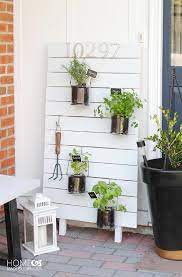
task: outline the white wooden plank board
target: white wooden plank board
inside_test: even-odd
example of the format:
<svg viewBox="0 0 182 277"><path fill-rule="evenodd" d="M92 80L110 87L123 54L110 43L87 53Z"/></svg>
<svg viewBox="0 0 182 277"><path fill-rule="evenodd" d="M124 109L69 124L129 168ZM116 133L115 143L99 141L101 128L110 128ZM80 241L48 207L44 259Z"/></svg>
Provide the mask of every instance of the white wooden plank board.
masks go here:
<svg viewBox="0 0 182 277"><path fill-rule="evenodd" d="M101 87L106 88L110 87L129 88L139 88L140 86L140 74L129 74L127 73L125 74L99 73L96 79L92 81L92 87ZM48 87L53 86L59 87L60 86L70 86L70 76L66 73L50 73L50 71L47 75L47 85Z"/></svg>
<svg viewBox="0 0 182 277"><path fill-rule="evenodd" d="M128 180L137 181L138 166L122 165L95 163L90 163L89 166L89 176L93 177L97 177L98 176L101 178L105 177L106 178L114 179L119 179Z"/></svg>
<svg viewBox="0 0 182 277"><path fill-rule="evenodd" d="M44 178L43 183L44 183L44 187L51 188L55 188L65 190L67 190L68 186L68 177L67 175L63 175L63 177L61 181L57 180L49 179L51 176L51 174L44 174ZM110 181L115 181L122 189L122 194L126 196L137 196L137 185L135 181L116 180L112 180ZM97 178L87 177L86 180L86 190L87 192L91 191L93 186L99 182L97 181L104 181L107 183L109 183L110 179L102 178Z"/></svg>
<svg viewBox="0 0 182 277"><path fill-rule="evenodd" d="M94 163L90 162L89 165L89 176L92 177L106 178L113 179L120 179L124 180L137 181L137 174L138 168L137 166L119 165L114 164ZM44 172L46 173L50 173L50 175L53 171L56 160L50 159L45 159L44 162ZM73 173L69 165L69 169L68 167L68 161L63 160L59 160L60 163L62 168L62 173L65 174L71 174Z"/></svg>
<svg viewBox="0 0 182 277"><path fill-rule="evenodd" d="M53 201L60 204L71 205L76 206L89 207L93 207L93 201L88 194L89 193L84 193L83 195L79 194L77 195L73 194L69 194L68 191L59 189L49 188L45 188L44 192L46 196L50 195ZM137 201L136 197L121 196L120 198L119 196L118 202L119 204L123 203L122 204L126 205L127 211L130 212L136 212L137 210Z"/></svg>
<svg viewBox="0 0 182 277"><path fill-rule="evenodd" d="M87 152L91 155L89 159L92 163L93 162L105 163L118 164L137 165L138 156L138 152L133 150L129 150L109 149L94 148L84 147L86 148L82 148L82 153L86 153ZM71 153L74 147L70 146L65 146L65 145L61 147L60 159L70 160L69 159L69 153ZM46 145L45 150L44 158L48 158L55 159L55 146L53 145ZM76 147L80 152L80 147Z"/></svg>
<svg viewBox="0 0 182 277"><path fill-rule="evenodd" d="M109 118L93 118L85 117L61 116L60 120L61 128L62 131L68 131L87 132L107 133L110 133L111 127L111 119ZM55 130L56 126L56 121L58 120L58 116L46 116L46 130ZM138 129L131 126L133 121L131 119L128 133L131 134L137 134L138 130Z"/></svg>
<svg viewBox="0 0 182 277"><path fill-rule="evenodd" d="M73 206L69 205L57 204L58 208L59 207L57 211L57 217L64 218L62 219L76 220L84 222L96 223L97 219L97 209L85 207ZM135 213L131 213L127 212L123 214L123 227L136 228L137 226L137 214ZM66 214L66 218L65 216ZM79 218L78 216L79 214Z"/></svg>
<svg viewBox="0 0 182 277"><path fill-rule="evenodd" d="M62 145L74 146L93 147L103 148L120 149L132 149L137 150L136 141L136 135L119 135L111 134L99 133L81 132L77 132L63 131L62 134ZM55 144L55 131L51 130L47 130L45 134L45 144Z"/></svg>
<svg viewBox="0 0 182 277"><path fill-rule="evenodd" d="M70 44L63 43L61 44L50 44L48 47L48 57L56 57L54 58L61 57L72 57L75 55L74 54L73 50L74 46L77 42L73 42ZM113 54L114 53L110 52L108 57L106 58L112 58L110 59L116 58L114 59L121 58L140 58L141 55L140 44L136 44L134 43L131 45L120 45L119 50L115 58L114 56L113 58ZM100 47L95 47L95 51L93 52L92 56L89 56L89 58L95 58L95 57L104 59L103 54L104 53L100 53L99 48ZM86 42L81 42L84 48L85 47L86 48L88 43ZM87 53L87 51L85 51L83 57L84 57L88 58ZM101 43L97 43L98 46Z"/></svg>
<svg viewBox="0 0 182 277"><path fill-rule="evenodd" d="M88 65L88 68L100 73L109 73L107 72L116 73L140 73L140 60L138 59L100 59L96 58L98 59L84 59L84 62ZM67 72L65 68L65 65L67 68L72 60L72 58L49 58L48 61L48 72ZM79 59L82 63L83 59Z"/></svg>
<svg viewBox="0 0 182 277"><path fill-rule="evenodd" d="M71 102L71 87L48 87L46 91L46 100L48 101L52 101L57 102L55 101L64 102ZM90 87L89 90L89 102L92 103L103 103L104 96L105 97L109 97L110 95L110 88L96 88ZM139 95L139 91L137 90L134 91Z"/></svg>

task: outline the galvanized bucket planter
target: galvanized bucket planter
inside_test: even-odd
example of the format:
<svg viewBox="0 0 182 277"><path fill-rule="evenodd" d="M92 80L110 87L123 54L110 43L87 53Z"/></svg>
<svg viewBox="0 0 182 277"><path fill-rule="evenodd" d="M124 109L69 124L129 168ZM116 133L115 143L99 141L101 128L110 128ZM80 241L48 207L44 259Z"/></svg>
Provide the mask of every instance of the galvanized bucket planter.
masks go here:
<svg viewBox="0 0 182 277"><path fill-rule="evenodd" d="M122 134L128 135L126 134L128 134L129 120L130 119L117 115L115 115L111 117L111 133Z"/></svg>
<svg viewBox="0 0 182 277"><path fill-rule="evenodd" d="M84 86L72 86L72 105L78 105L80 104L84 105L88 105L89 95L89 88L83 85Z"/></svg>

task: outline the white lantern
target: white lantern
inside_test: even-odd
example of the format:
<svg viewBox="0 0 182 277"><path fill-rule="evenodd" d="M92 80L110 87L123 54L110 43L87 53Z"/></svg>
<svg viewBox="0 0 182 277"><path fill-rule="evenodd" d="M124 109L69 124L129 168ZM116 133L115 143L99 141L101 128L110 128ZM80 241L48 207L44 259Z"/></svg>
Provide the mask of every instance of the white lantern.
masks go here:
<svg viewBox="0 0 182 277"><path fill-rule="evenodd" d="M37 193L35 197L27 203L22 204L24 215L24 242L23 247L32 253L34 256L42 254L59 250L59 247L57 247L57 243L56 220L56 211L57 207L52 205L50 199L46 197L39 193Z"/></svg>

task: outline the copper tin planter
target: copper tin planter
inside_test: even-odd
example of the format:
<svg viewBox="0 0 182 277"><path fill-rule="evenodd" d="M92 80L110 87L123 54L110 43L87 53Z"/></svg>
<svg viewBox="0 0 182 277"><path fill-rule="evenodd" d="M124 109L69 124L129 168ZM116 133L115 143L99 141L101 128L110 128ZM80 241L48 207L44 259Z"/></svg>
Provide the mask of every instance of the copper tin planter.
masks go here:
<svg viewBox="0 0 182 277"><path fill-rule="evenodd" d="M76 105L81 104L88 105L89 95L89 88L85 86L72 86L72 105Z"/></svg>
<svg viewBox="0 0 182 277"><path fill-rule="evenodd" d="M97 225L99 228L108 229L113 228L114 226L114 209L112 208L108 208L108 209L103 211L99 209L98 208L97 217Z"/></svg>
<svg viewBox="0 0 182 277"><path fill-rule="evenodd" d="M83 175L71 175L70 177L69 175L68 182L68 192L73 194L76 193L74 194L84 193L85 191L86 177Z"/></svg>
<svg viewBox="0 0 182 277"><path fill-rule="evenodd" d="M126 134L128 134L129 120L128 118L125 118L118 115L115 115L111 117L111 133L122 134L128 135Z"/></svg>

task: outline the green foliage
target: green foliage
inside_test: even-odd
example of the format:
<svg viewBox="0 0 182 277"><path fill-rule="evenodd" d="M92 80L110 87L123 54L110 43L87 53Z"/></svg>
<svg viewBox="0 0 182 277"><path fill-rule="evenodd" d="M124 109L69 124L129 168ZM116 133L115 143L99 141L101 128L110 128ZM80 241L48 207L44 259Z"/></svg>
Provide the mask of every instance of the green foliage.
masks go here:
<svg viewBox="0 0 182 277"><path fill-rule="evenodd" d="M89 77L87 75L88 67L84 61L82 63L78 60L76 56L75 56L68 67L64 66L63 66L74 80L75 80L78 86L86 85L87 82Z"/></svg>
<svg viewBox="0 0 182 277"><path fill-rule="evenodd" d="M121 211L126 211L126 207L124 205L120 204L118 206L118 197L121 196L122 192L122 190L119 185L118 185L114 182L110 182L108 185L107 183L103 181L99 181L96 185L93 186L92 191L96 193L97 197L98 198L94 200L93 204L94 208L97 208L103 210L103 211L110 207L114 207L116 210Z"/></svg>
<svg viewBox="0 0 182 277"><path fill-rule="evenodd" d="M154 151L156 151L156 149L159 149L164 156L165 157L164 162L164 169L167 169L167 162L169 161L171 166L175 169L181 167L182 165L182 123L179 129L179 131L175 131L175 127L177 123L178 119L178 115L176 112L172 117L170 111L170 110L161 108L162 113L167 126L166 130L163 130L161 126L159 118L155 115L153 116L153 120L154 120L157 126L157 133L152 136L147 137L147 140L151 141L155 143Z"/></svg>
<svg viewBox="0 0 182 277"><path fill-rule="evenodd" d="M72 152L71 154L70 152L70 159L71 157L71 160L73 155L76 156L80 156L81 158L81 162L79 161L73 161L72 159L71 164L71 167L74 173L74 175L83 175L88 171L89 161L89 157L92 156L88 153L80 154L80 153L75 147Z"/></svg>
<svg viewBox="0 0 182 277"><path fill-rule="evenodd" d="M106 98L104 98L104 108L100 104L94 112L96 117L97 114L101 117L108 113L112 116L112 115L116 115L121 116L126 118L130 118L133 114L136 108L138 108L138 109L143 107L142 102L135 92L133 90L130 90L126 91L122 91L122 93L113 93L110 97Z"/></svg>

